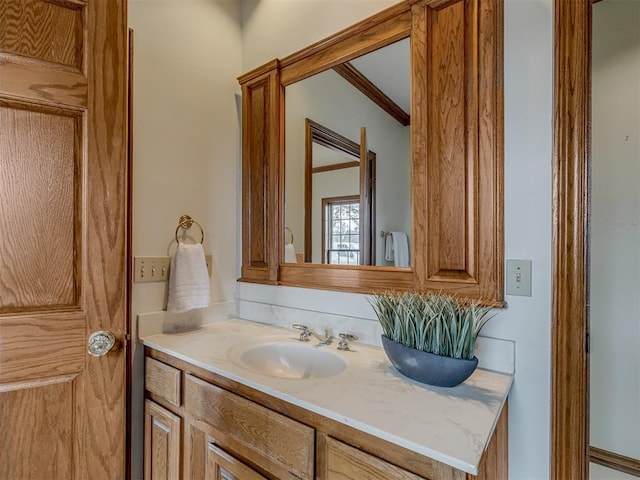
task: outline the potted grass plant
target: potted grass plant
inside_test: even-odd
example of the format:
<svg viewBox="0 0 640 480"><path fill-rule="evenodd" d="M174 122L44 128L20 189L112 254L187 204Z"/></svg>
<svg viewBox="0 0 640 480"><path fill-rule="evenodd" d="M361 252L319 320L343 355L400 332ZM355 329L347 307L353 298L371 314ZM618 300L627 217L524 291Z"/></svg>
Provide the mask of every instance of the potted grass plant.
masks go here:
<svg viewBox="0 0 640 480"><path fill-rule="evenodd" d="M492 316L490 307L485 307L467 300L448 295L430 293L424 294L413 292L398 293L388 292L374 295L369 300L383 328L382 343L386 353L394 367L402 374L414 380L434 386L452 387L464 382L475 370L479 361L474 355L476 341L479 331Z"/></svg>

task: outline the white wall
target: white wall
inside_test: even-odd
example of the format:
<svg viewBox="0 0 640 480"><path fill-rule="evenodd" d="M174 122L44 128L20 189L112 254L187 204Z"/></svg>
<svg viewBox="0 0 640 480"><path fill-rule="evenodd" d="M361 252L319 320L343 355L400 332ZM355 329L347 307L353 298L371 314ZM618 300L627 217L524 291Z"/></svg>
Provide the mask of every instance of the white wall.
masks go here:
<svg viewBox="0 0 640 480"><path fill-rule="evenodd" d="M594 4L593 21L592 146L591 292L590 311L591 338L590 365L591 376L590 421L591 445L640 460L640 84L640 1L609 0Z"/></svg>
<svg viewBox="0 0 640 480"><path fill-rule="evenodd" d="M236 1L194 0L129 0L129 24L134 33L133 213L133 256L156 256L172 254L175 249L174 233L180 216L187 213L201 224L206 234L205 251L213 255L213 273L211 283L211 301L234 300L239 236L239 161L239 123L234 94L240 93L236 78L241 72L240 4ZM133 479L142 478L142 418L143 398L142 349L134 344L133 415ZM135 336L135 320L138 313L162 310L166 304L166 283L134 284L132 295L132 316Z"/></svg>
<svg viewBox="0 0 640 480"><path fill-rule="evenodd" d="M551 0L505 0L505 258L524 258L533 260L532 297L506 296L510 308L501 311L485 328L483 335L516 340L516 376L510 397L509 420L510 479L547 479L549 468L550 403L551 227L552 95L553 44L552 39L553 8ZM243 70L249 70L270 60L291 53L396 2L388 1L362 1L310 0L303 2L275 0L250 1L243 2ZM371 309L362 295L243 284L239 290L239 298L358 317L373 318Z"/></svg>

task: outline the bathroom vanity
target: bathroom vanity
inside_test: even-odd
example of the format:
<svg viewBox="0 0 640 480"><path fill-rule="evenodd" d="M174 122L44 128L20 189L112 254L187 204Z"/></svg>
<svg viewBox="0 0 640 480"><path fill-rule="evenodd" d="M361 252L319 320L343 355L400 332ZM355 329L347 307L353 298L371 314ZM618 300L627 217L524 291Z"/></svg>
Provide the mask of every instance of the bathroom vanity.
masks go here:
<svg viewBox="0 0 640 480"><path fill-rule="evenodd" d="M151 335L144 338L146 370L145 439L145 479L319 479L392 480L507 479L507 398L513 376L479 369L463 384L454 388L429 387L404 378L392 367L381 349L353 343L350 351L342 352L336 349L337 342L321 347L299 341L297 332L237 319L211 323L189 332ZM264 345L285 350L310 349L334 357L345 368L316 372L313 368L306 373L270 366L268 358L263 366L247 361L247 352L256 352Z"/></svg>

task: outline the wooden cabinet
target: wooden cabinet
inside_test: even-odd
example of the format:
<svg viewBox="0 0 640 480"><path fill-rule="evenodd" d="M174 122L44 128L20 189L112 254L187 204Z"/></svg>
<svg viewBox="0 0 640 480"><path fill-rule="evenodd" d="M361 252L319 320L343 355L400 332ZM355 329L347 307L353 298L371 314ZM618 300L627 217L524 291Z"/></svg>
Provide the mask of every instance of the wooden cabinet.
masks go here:
<svg viewBox="0 0 640 480"><path fill-rule="evenodd" d="M466 296L494 306L503 305L503 23L503 0L406 0L355 25L289 56L272 62L239 78L243 94L243 248L242 281L370 293L388 290L428 290ZM391 44L406 36L411 41L411 203L412 207L411 268L405 269L281 262L284 250L285 135L281 128L285 123L286 89L294 83Z"/></svg>
<svg viewBox="0 0 640 480"><path fill-rule="evenodd" d="M145 446L144 450L145 460L145 480L180 480L180 450L181 418L150 400L145 401Z"/></svg>
<svg viewBox="0 0 640 480"><path fill-rule="evenodd" d="M265 471L270 472L280 479L298 479L309 480L313 479L315 434L314 429L244 398L191 375L186 375L185 384L185 413L198 419L198 426L214 438L216 444L241 457L249 459L256 465Z"/></svg>
<svg viewBox="0 0 640 480"><path fill-rule="evenodd" d="M145 480L167 479L200 480L495 480L507 480L507 412L504 408L494 434L481 462L478 476L469 475L454 468L253 389L147 347L147 372L145 420ZM176 384L180 386L176 404L173 400Z"/></svg>

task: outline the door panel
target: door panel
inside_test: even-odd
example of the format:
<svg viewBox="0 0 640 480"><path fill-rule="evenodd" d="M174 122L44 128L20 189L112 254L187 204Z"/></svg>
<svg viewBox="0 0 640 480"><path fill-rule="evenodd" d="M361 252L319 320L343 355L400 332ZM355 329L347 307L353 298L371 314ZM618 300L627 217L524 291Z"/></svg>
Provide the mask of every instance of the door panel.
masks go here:
<svg viewBox="0 0 640 480"><path fill-rule="evenodd" d="M79 287L75 273L81 271L80 258L75 258L75 252L81 248L75 231L80 231L81 223L78 217L81 179L81 170L78 165L82 159L81 113L61 109L56 109L0 100L0 117L3 131L9 134L0 136L0 155L2 159L0 182L0 216L3 226L0 236L0 264L3 268L0 283L0 313L13 313L27 311L77 307Z"/></svg>
<svg viewBox="0 0 640 480"><path fill-rule="evenodd" d="M9 2L3 2L3 13L0 17L0 31L4 32L0 37L0 51L14 54L29 58L56 63L74 68L79 72L82 67L84 37L83 32L83 15L84 9L81 1L74 5L70 2L35 0L13 0Z"/></svg>
<svg viewBox="0 0 640 480"><path fill-rule="evenodd" d="M0 450L0 479L24 479L39 478L51 480L66 480L72 477L73 424L74 376L65 376L37 382L10 384L3 384L0 388L0 423L4 431L13 433L11 442ZM52 437L58 439L55 444L51 444ZM38 477L34 477L34 472L38 472Z"/></svg>
<svg viewBox="0 0 640 480"><path fill-rule="evenodd" d="M0 478L13 480L125 478L125 351L127 326L126 277L127 100L126 77L127 57L126 0L93 1L75 0L0 0L0 179L0 422L4 434L0 436ZM117 339L115 347L102 358L87 355L87 338L96 330L111 330Z"/></svg>

